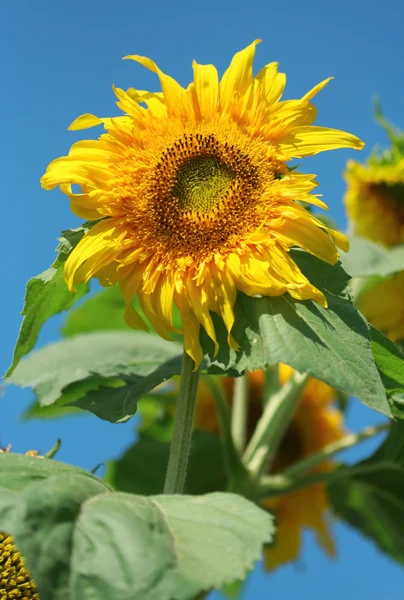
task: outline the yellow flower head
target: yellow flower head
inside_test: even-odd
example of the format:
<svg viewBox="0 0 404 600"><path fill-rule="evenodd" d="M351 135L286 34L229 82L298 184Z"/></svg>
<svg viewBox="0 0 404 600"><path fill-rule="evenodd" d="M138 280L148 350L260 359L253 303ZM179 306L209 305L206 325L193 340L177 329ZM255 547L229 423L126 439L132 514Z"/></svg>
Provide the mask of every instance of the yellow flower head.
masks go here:
<svg viewBox="0 0 404 600"><path fill-rule="evenodd" d="M267 569L271 570L298 558L300 551L302 530L309 528L315 532L318 542L331 557L335 553L333 540L328 530L327 519L328 500L323 485L318 484L265 502L262 504L276 516L277 535L274 544L265 548L265 564ZM335 391L326 384L315 379L310 379L303 392L296 412L282 441L272 467L272 472L279 472L289 467L298 461L320 450L328 444L341 438L344 434L342 426L343 414L331 405L335 398ZM255 371L249 374L248 434L252 434L262 411L264 380L264 371ZM216 416L214 402L207 387L202 384L196 408L195 427L214 433L218 433L218 424ZM280 365L280 382L284 383L294 371L286 365ZM233 380L227 377L223 382L230 402ZM323 471L332 468L332 462L321 464L316 470Z"/></svg>
<svg viewBox="0 0 404 600"><path fill-rule="evenodd" d="M172 309L174 302L181 312L185 349L197 364L203 359L199 341L199 327L203 326L218 348L210 311L218 312L226 325L231 346L238 347L230 334L234 319L233 309L237 289L250 295L259 294L277 296L288 292L296 299L314 299L325 306L325 297L303 275L289 255L291 246L298 246L334 265L338 256L336 246L347 249L347 238L327 228L296 201L304 201L326 208L325 204L310 192L316 187L315 176L289 171L286 163L292 159L342 147L363 148L363 143L352 134L312 125L317 111L310 101L330 80L322 81L299 100L280 101L287 78L277 70L277 63L268 64L254 78L253 67L256 41L234 56L220 83L215 66L193 63L194 79L185 89L147 57L127 56L159 75L162 92L114 89L118 105L126 115L113 118L98 118L90 114L82 115L69 128L76 130L103 124L107 132L98 139L75 143L67 156L59 158L51 163L41 181L45 190L58 186L70 198L72 211L83 219L98 220L70 255L65 265L65 277L71 290L77 283L97 276L103 285L119 284L126 303L126 322L134 328L146 328L144 321L129 304L137 294L145 315L162 337L167 338L173 330ZM72 187L73 183L81 187L80 193Z"/></svg>
<svg viewBox="0 0 404 600"><path fill-rule="evenodd" d="M357 303L358 307L368 320L377 328L384 332L394 342L404 340L404 271L402 271L382 280L360 295Z"/></svg>
<svg viewBox="0 0 404 600"><path fill-rule="evenodd" d="M347 183L347 190L345 196L345 201L348 214L354 225L356 233L372 240L390 247L404 242L404 158L396 162L370 161L367 166L349 160L345 176Z"/></svg>
<svg viewBox="0 0 404 600"><path fill-rule="evenodd" d="M16 548L11 537L4 533L0 532L0 600L39 600L39 596L35 584L25 566L24 560Z"/></svg>

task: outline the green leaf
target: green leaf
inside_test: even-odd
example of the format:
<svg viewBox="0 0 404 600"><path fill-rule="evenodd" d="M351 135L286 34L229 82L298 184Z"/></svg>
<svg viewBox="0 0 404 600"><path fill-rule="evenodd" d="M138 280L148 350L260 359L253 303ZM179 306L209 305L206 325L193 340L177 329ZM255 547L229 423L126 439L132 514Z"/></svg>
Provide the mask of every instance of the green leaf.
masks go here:
<svg viewBox="0 0 404 600"><path fill-rule="evenodd" d="M122 422L128 420L136 411L137 400L152 389L181 370L182 348L174 342L170 343L155 336L143 332L115 331L78 336L52 344L30 356L21 363L7 382L24 387L29 386L33 388L40 405L47 406L58 401L62 404L69 403L77 407L86 409L111 422Z"/></svg>
<svg viewBox="0 0 404 600"><path fill-rule="evenodd" d="M97 331L116 330L125 330L130 331L130 329L124 320L125 304L118 287L111 287L100 291L69 312L62 328L62 333L64 337L69 337L85 333Z"/></svg>
<svg viewBox="0 0 404 600"><path fill-rule="evenodd" d="M57 403L45 406L40 406L39 402L36 399L32 402L31 402L21 415L22 422L39 419L41 420L48 419L55 419L73 416L83 415L83 411L77 408L64 405Z"/></svg>
<svg viewBox="0 0 404 600"><path fill-rule="evenodd" d="M390 433L382 445L372 457L352 467L343 467L337 470L336 474L339 478L328 486L328 493L333 510L351 525L373 540L380 549L404 565L404 421L392 422Z"/></svg>
<svg viewBox="0 0 404 600"><path fill-rule="evenodd" d="M93 480L102 483L100 480L90 473L82 469L58 461L46 459L39 457L30 457L25 455L12 453L0 453L0 488L16 491L20 491L33 484L42 482L51 476L63 474L69 474L73 473L88 477ZM107 484L103 484L106 489Z"/></svg>
<svg viewBox="0 0 404 600"><path fill-rule="evenodd" d="M287 294L279 297L251 297L239 292L235 307L235 324L231 333L240 345L240 350L236 352L228 346L225 328L221 319L212 314L220 347L219 354L215 358L213 345L205 332L201 331L201 342L211 361L210 371L225 372L232 370L240 373L278 362L287 363L300 372L306 372L345 393L355 396L372 408L391 417L391 412L384 388L373 358L368 324L353 306L346 291L347 275L339 265L333 267L307 254L294 252L294 256L305 274L313 284L323 290L328 302L328 308L324 308L312 301L297 302Z"/></svg>
<svg viewBox="0 0 404 600"><path fill-rule="evenodd" d="M372 349L376 364L385 388L392 409L393 415L400 418L404 418L404 357L395 344L388 339L383 333L371 326L370 329L372 341Z"/></svg>
<svg viewBox="0 0 404 600"><path fill-rule="evenodd" d="M170 443L160 441L148 436L146 432L141 432L139 438L125 453L121 458L115 461L110 461L107 466L106 480L114 489L135 494L149 495L158 493L163 488L169 455ZM193 436L185 489L186 494L201 494L226 489L226 480L221 445L219 436L203 431L195 430Z"/></svg>
<svg viewBox="0 0 404 600"><path fill-rule="evenodd" d="M12 363L5 376L10 376L23 356L31 351L34 347L43 324L51 317L70 308L75 302L88 292L88 284L77 284L77 292L70 292L65 282L63 273L66 260L70 252L92 225L90 223L73 230L63 231L57 250L59 254L55 261L49 269L31 279L27 284L23 310L21 314L24 316L15 348Z"/></svg>
<svg viewBox="0 0 404 600"><path fill-rule="evenodd" d="M65 337L69 337L79 334L97 331L116 330L131 330L126 324L123 317L125 310L125 304L120 292L119 287L115 287L107 288L97 293L77 307L70 311L62 328L62 333ZM142 316L149 328L151 333L157 334L148 320L144 315L139 302L135 296L132 301L132 305ZM179 329L181 328L181 321L179 312L175 305L173 308L173 325ZM173 332L172 337L176 340L182 340L182 336Z"/></svg>
<svg viewBox="0 0 404 600"><path fill-rule="evenodd" d="M202 496L158 496L145 497L111 491L101 482L73 468L66 473L56 466L54 474L49 472L47 478L32 482L10 495L5 485L7 500L0 504L0 527L13 536L38 587L41 600L76 600L80 598L111 600L192 600L200 591L221 587L229 582L244 578L245 574L261 556L262 545L271 541L273 533L272 519L270 515L242 497L231 494L218 493ZM8 460L16 467L13 456L5 455L5 459L0 461L0 478L3 482L1 471ZM58 464L53 461L34 459L41 463ZM14 508L10 508L12 499L16 501Z"/></svg>
<svg viewBox="0 0 404 600"><path fill-rule="evenodd" d="M390 249L380 245L360 236L354 236L350 238L350 249L349 253L341 253L341 261L344 268L352 277L385 276L389 275L395 272L403 270L404 260L404 244Z"/></svg>

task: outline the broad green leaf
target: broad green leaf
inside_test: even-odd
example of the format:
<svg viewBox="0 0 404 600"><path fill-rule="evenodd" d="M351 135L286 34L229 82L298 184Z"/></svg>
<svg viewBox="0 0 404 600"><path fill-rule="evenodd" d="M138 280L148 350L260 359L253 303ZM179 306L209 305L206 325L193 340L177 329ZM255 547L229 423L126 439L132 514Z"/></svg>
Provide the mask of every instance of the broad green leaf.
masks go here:
<svg viewBox="0 0 404 600"><path fill-rule="evenodd" d="M169 454L170 443L157 440L141 432L139 438L125 453L120 459L108 463L107 468L106 481L115 489L136 494L149 495L159 493L163 489ZM220 438L216 435L204 431L194 430L185 489L185 494L202 494L214 491L224 490L226 486L226 478L224 468Z"/></svg>
<svg viewBox="0 0 404 600"><path fill-rule="evenodd" d="M300 372L306 372L343 392L355 396L372 408L391 417L391 412L383 385L373 358L368 327L364 319L347 299L325 292L328 302L328 309L323 308L312 301L299 302L286 295L277 298L263 297L249 297L239 292L235 308L236 321L232 331L234 337L240 345L240 350L236 352L227 345L227 336L222 320L212 314L220 346L219 354L214 358L213 345L203 331L201 341L211 360L210 371L223 372L236 369L240 373L278 362L287 363Z"/></svg>
<svg viewBox="0 0 404 600"><path fill-rule="evenodd" d="M4 488L9 490L20 491L29 486L35 483L40 483L51 476L63 474L69 474L73 473L88 477L93 480L101 483L100 480L90 473L82 469L54 460L45 459L40 457L30 457L25 455L12 453L0 453L0 488Z"/></svg>
<svg viewBox="0 0 404 600"><path fill-rule="evenodd" d="M373 540L379 548L404 565L404 421L392 422L390 433L382 445L371 458L351 467L342 467L335 473L338 477L335 482L328 486L328 493L333 510L351 525Z"/></svg>
<svg viewBox="0 0 404 600"><path fill-rule="evenodd" d="M67 403L91 411L101 418L114 422L122 422L128 420L136 411L137 401L152 389L181 370L182 348L174 342L170 343L155 336L142 332L112 331L114 332L95 333L74 337L51 345L33 354L19 365L7 382L24 387L29 386L33 388L40 405L47 406L59 401L63 406Z"/></svg>
<svg viewBox="0 0 404 600"><path fill-rule="evenodd" d="M41 407L39 403L36 399L31 402L21 415L21 421L27 421L39 419L41 420L62 418L72 416L83 415L83 411L77 408L68 406L58 403Z"/></svg>
<svg viewBox="0 0 404 600"><path fill-rule="evenodd" d="M404 418L404 357L395 344L388 339L383 333L371 326L370 329L371 334L373 355L387 394L394 417Z"/></svg>
<svg viewBox="0 0 404 600"><path fill-rule="evenodd" d="M273 523L270 515L242 497L233 494L217 493L201 496L154 496L146 497L111 491L95 477L86 477L80 470L72 468L66 473L59 467L45 479L34 481L10 495L5 484L7 498L2 512L0 502L0 527L13 536L38 587L41 600L76 600L80 598L111 600L193 600L200 591L220 587L232 581L244 578L245 574L261 556L262 545L271 541L273 533ZM5 455L6 461L0 460L0 478L2 469L11 456ZM15 506L9 509L14 498Z"/></svg>
<svg viewBox="0 0 404 600"><path fill-rule="evenodd" d="M349 253L341 253L341 261L344 268L352 277L385 276L389 275L395 272L403 270L404 266L404 244L390 249L380 245L360 236L354 236L350 238L350 249Z"/></svg>
<svg viewBox="0 0 404 600"><path fill-rule="evenodd" d="M15 348L12 363L5 376L10 376L23 356L31 351L34 347L43 324L51 317L70 308L78 299L88 292L88 285L78 284L76 292L70 292L64 280L63 271L66 260L70 252L88 230L91 224L87 224L79 228L63 232L57 250L59 254L55 261L49 269L31 279L27 285L22 315L24 316Z"/></svg>

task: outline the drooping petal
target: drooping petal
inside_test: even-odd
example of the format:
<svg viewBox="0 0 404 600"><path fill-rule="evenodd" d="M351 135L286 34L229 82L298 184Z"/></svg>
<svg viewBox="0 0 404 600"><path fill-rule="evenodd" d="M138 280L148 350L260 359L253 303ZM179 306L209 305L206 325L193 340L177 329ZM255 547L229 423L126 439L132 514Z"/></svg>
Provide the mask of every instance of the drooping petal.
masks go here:
<svg viewBox="0 0 404 600"><path fill-rule="evenodd" d="M199 340L200 324L186 298L181 294L175 294L175 302L180 312L184 337L184 351L195 361L195 369L199 366L203 359L203 352Z"/></svg>
<svg viewBox="0 0 404 600"><path fill-rule="evenodd" d="M64 273L66 282L71 290L74 290L74 284L80 281L86 282L96 273L97 269L103 267L107 264L112 262L115 258L124 248L130 244L130 240L124 241L125 234L114 219L105 219L92 227L84 236L68 257L65 264ZM83 264L85 268L78 273L78 270Z"/></svg>
<svg viewBox="0 0 404 600"><path fill-rule="evenodd" d="M149 329L140 315L133 307L131 303L133 297L137 291L140 285L142 277L141 271L135 267L128 276L127 276L119 282L121 294L125 301L125 311L124 318L129 327L142 330L149 331Z"/></svg>

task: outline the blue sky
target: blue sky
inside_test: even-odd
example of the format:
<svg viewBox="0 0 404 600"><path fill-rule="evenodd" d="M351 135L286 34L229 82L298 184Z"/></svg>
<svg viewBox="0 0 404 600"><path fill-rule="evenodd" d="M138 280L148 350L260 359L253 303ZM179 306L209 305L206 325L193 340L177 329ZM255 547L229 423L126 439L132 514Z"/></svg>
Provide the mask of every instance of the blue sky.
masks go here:
<svg viewBox="0 0 404 600"><path fill-rule="evenodd" d="M379 94L387 117L403 127L404 89L402 43L403 6L401 0L343 0L336 2L288 0L287 4L265 0L242 3L235 0L137 2L133 0L70 0L66 2L20 0L0 3L0 42L3 88L0 100L2 118L0 155L2 170L2 233L0 240L2 271L0 368L3 373L9 364L18 330L26 280L50 266L60 230L78 225L78 221L69 211L67 199L58 191L44 192L38 181L50 160L67 152L71 143L82 137L81 132L67 132L67 127L76 116L89 111L101 117L118 114L110 85L158 90L156 77L134 62L120 60L129 53L149 56L184 85L192 76L191 61L216 64L222 73L234 53L258 37L264 41L257 49L256 69L276 59L288 78L286 98L298 97L330 74L336 78L315 100L319 111L318 124L345 129L359 135L367 144L362 156L352 151L332 152L306 160L305 168L317 173L330 213L342 228L346 224L341 200L344 188L342 173L347 158L365 158L374 144L386 144L384 132L372 121L372 94ZM286 567L268 578L258 570L250 579L245 592L247 600L271 597L295 598L296 593L311 600L367 597L371 600L382 597L392 600L402 599L403 571L353 531L338 523L335 528L340 559L330 562L316 548L311 537L307 535L300 565ZM0 444L12 443L16 452L35 447L46 451L60 435L64 443L58 458L88 468L120 452L132 437L133 423L115 426L87 417L51 422L19 423L19 415L32 397L28 390L9 389L0 398ZM356 428L379 421L379 417L355 401L349 414L349 425ZM41 345L57 339L61 318L57 317L47 324L39 339ZM357 457L370 449L369 445L357 452Z"/></svg>

